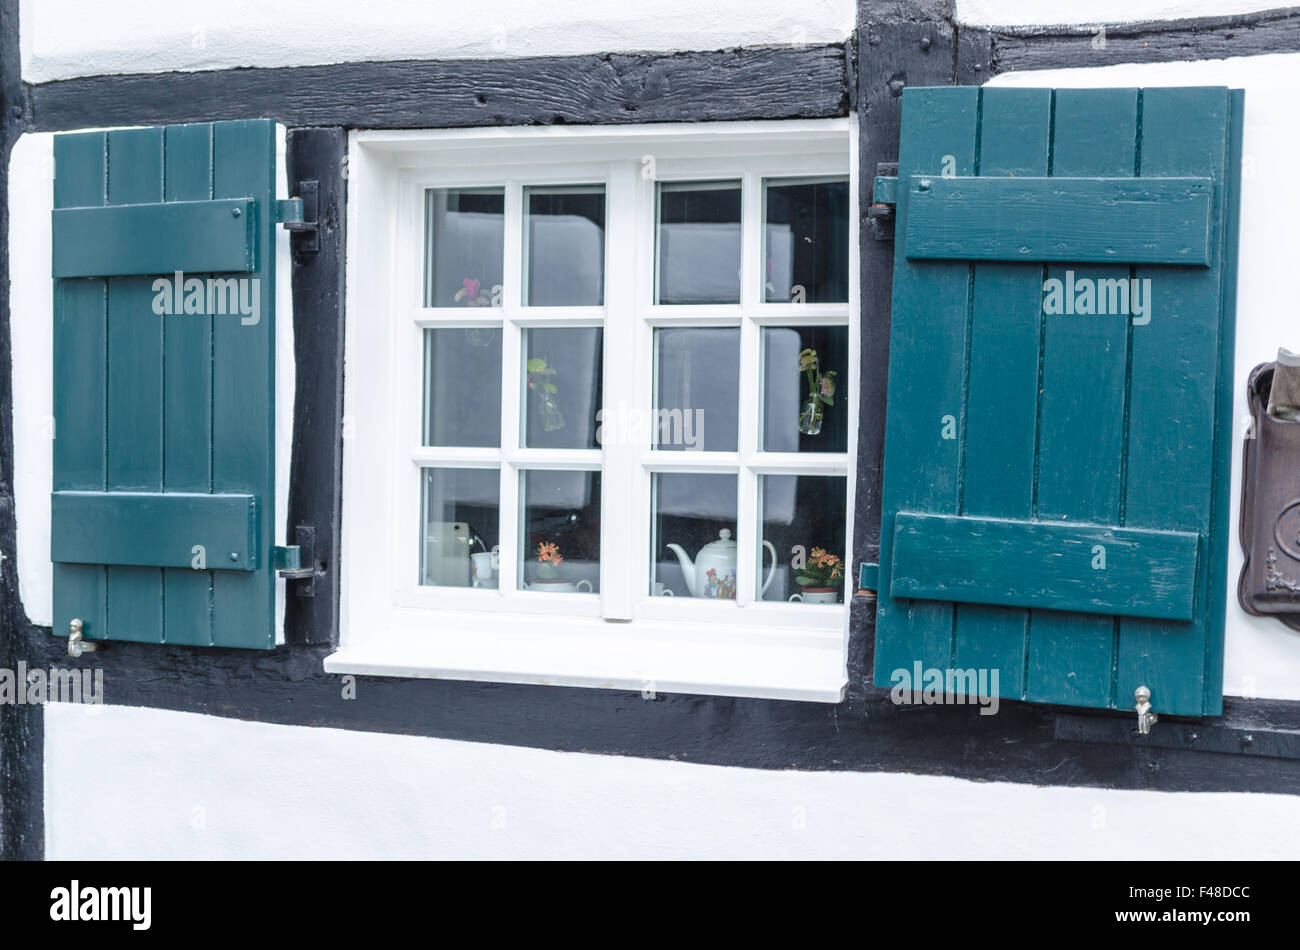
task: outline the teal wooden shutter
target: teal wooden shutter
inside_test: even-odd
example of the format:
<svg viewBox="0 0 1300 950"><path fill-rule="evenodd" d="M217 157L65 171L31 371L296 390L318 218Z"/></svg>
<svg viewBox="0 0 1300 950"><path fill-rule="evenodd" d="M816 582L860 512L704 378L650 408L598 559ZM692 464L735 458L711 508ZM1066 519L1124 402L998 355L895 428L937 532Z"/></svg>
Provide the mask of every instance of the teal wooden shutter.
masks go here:
<svg viewBox="0 0 1300 950"><path fill-rule="evenodd" d="M1221 713L1230 459L1234 270L1242 95L1222 88L1071 90L991 88L905 89L900 150L874 681L889 687L897 670L997 670L1000 696L1038 702L1131 710L1138 686L1149 687L1156 712L1201 716ZM1149 313L1115 313L1134 281L1150 281ZM1074 312L1057 312L1073 287Z"/></svg>
<svg viewBox="0 0 1300 950"><path fill-rule="evenodd" d="M267 120L56 135L53 227L55 428L52 509L54 634L67 637L72 619L82 619L85 638L252 648L274 647L274 330L275 124ZM182 312L157 314L179 300Z"/></svg>

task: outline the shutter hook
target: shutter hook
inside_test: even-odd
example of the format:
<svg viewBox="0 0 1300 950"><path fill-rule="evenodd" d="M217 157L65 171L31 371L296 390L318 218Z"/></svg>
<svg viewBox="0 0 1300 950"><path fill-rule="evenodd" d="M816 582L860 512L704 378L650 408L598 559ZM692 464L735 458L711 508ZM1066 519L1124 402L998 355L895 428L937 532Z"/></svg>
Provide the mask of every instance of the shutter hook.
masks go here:
<svg viewBox="0 0 1300 950"><path fill-rule="evenodd" d="M79 658L84 652L95 652L98 648L97 644L85 639L83 633L83 620L74 617L70 622L70 632L67 649L68 655L74 658Z"/></svg>
<svg viewBox="0 0 1300 950"><path fill-rule="evenodd" d="M1150 733L1151 726L1158 721L1158 715L1153 711L1150 701L1151 694L1149 688L1142 684L1135 691L1136 709L1138 716L1138 733L1145 736Z"/></svg>

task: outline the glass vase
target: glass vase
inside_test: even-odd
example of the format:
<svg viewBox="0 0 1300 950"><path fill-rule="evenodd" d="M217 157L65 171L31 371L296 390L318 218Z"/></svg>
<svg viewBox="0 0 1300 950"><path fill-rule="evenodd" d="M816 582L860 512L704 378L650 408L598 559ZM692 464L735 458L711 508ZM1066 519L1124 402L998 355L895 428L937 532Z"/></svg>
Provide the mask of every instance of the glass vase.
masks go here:
<svg viewBox="0 0 1300 950"><path fill-rule="evenodd" d="M542 426L544 431L550 432L562 429L566 423L554 393L544 392L541 399Z"/></svg>
<svg viewBox="0 0 1300 950"><path fill-rule="evenodd" d="M810 394L807 398L800 414L798 426L799 432L805 435L814 436L821 432L823 420L823 408L820 400L814 395Z"/></svg>

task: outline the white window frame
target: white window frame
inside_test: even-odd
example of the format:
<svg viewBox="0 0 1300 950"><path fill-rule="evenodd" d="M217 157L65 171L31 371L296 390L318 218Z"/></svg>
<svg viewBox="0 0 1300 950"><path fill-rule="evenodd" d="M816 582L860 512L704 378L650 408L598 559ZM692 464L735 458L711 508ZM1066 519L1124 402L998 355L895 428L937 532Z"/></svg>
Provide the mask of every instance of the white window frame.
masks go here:
<svg viewBox="0 0 1300 950"><path fill-rule="evenodd" d="M329 672L580 686L837 702L843 696L853 564L848 564L843 605L756 601L759 511L758 474L845 476L848 543L853 521L859 368L857 232L850 235L850 290L847 304L761 302L762 182L769 178L846 175L853 209L858 201L856 121L844 119L639 126L352 132L350 137L345 387L341 645L324 663ZM420 446L424 328L502 325L504 366L519 364L520 326L604 326L604 406L651 406L653 329L665 326L740 326L740 444L736 453L659 452L619 442L595 450L517 449L520 373L503 372L501 450ZM759 391L761 327L840 324L849 328L849 366L839 410L848 413L849 444L844 454L759 452L756 400L743 395ZM738 473L737 600L650 597L650 473L726 471ZM653 305L655 182L703 179L742 180L742 300L737 306ZM521 468L602 469L601 585L598 596L516 590L516 554L505 540L519 535L518 473ZM522 189L530 184L605 184L607 202L605 304L597 308L522 307ZM417 585L420 467L431 464L496 469L501 480L500 587L494 590ZM502 308L422 308L425 188L505 185L505 273Z"/></svg>

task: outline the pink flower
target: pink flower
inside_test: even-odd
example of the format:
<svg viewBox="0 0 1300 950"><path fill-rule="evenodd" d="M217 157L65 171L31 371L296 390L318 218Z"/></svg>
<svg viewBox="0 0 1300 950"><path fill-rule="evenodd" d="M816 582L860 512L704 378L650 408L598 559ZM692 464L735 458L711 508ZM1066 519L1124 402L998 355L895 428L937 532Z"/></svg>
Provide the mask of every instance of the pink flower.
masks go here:
<svg viewBox="0 0 1300 950"><path fill-rule="evenodd" d="M822 396L830 397L834 395L835 387L833 378L829 376L822 376L820 384L820 391Z"/></svg>
<svg viewBox="0 0 1300 950"><path fill-rule="evenodd" d="M465 278L463 281L463 286L468 298L472 301L477 298L481 283L477 278Z"/></svg>

